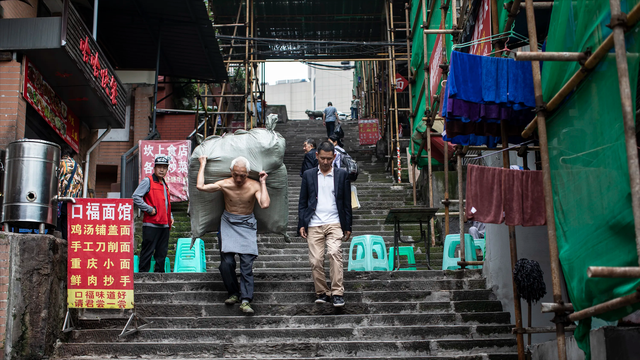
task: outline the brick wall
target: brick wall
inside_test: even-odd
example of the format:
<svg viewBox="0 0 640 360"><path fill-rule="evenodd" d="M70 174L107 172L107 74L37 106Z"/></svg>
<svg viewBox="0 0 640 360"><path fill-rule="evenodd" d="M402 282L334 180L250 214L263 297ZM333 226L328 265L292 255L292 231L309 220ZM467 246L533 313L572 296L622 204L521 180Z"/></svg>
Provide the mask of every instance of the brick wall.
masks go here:
<svg viewBox="0 0 640 360"><path fill-rule="evenodd" d="M162 140L185 140L190 133L195 129L195 114L163 114L157 116L156 124Z"/></svg>
<svg viewBox="0 0 640 360"><path fill-rule="evenodd" d="M26 110L27 104L20 93L20 87L22 76L22 63L14 61L0 62L0 148L5 148L12 141L24 137L25 128Z"/></svg>
<svg viewBox="0 0 640 360"><path fill-rule="evenodd" d="M150 85L146 86L142 85L143 86L137 86L134 90L134 114L132 123L134 128L133 143L137 143L138 141L143 139L148 135L150 127L151 103L153 100L154 85Z"/></svg>
<svg viewBox="0 0 640 360"><path fill-rule="evenodd" d="M4 342L5 338L7 314L8 294L9 275L10 253L10 241L6 238L0 238L0 343ZM4 350L0 354L0 359L4 359Z"/></svg>

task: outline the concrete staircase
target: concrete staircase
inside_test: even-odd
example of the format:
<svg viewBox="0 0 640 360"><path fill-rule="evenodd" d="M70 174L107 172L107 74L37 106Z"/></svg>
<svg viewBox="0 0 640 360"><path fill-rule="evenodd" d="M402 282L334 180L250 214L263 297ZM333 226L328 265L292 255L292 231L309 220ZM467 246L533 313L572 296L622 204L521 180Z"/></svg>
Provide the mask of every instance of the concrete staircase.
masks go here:
<svg viewBox="0 0 640 360"><path fill-rule="evenodd" d="M57 348L57 357L67 359L149 358L154 359L216 359L220 358L251 359L351 359L515 360L515 338L511 333L510 316L497 301L478 270L452 271L346 272L349 243L343 243L345 274L345 308L336 309L329 305L316 305L309 267L306 241L295 234L300 178L298 174L302 159L302 142L306 137L324 138L325 132L321 122L304 120L279 124L277 129L287 140L285 162L289 171L290 201L289 227L290 243L286 243L282 235L261 235L259 239L259 256L254 267L255 279L254 316L243 316L237 306L224 306L227 295L217 269L219 258L215 235L205 235L208 272L201 274L136 274L135 283L137 312L153 323L149 327L120 341L116 339L125 323L126 313L107 313L92 321L87 315L79 321L80 329L72 332ZM393 226L383 224L388 208L412 204L409 185L395 185L384 171L385 165L372 159L373 148L357 146L357 124L348 122L343 125L348 138L344 148L359 162L362 171L356 183L362 208L354 211L354 235L374 234L383 236L390 247L393 239ZM175 204L174 213L177 224L172 234L172 245L178 237L190 237L186 204ZM442 249L433 247L431 264L434 269L441 269ZM419 237L417 226L402 228L405 235ZM417 255L418 262L424 262L424 255ZM424 253L425 249L416 249L416 253Z"/></svg>

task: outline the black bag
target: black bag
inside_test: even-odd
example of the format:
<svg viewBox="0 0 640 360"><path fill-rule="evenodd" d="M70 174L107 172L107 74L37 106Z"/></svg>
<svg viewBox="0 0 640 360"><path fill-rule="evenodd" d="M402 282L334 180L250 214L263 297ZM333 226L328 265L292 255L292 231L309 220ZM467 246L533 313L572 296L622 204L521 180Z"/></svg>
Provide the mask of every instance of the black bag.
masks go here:
<svg viewBox="0 0 640 360"><path fill-rule="evenodd" d="M344 135L344 131L341 126L341 123L339 123L335 126L334 130L334 134L336 134L337 135L339 139L343 138L345 134Z"/></svg>
<svg viewBox="0 0 640 360"><path fill-rule="evenodd" d="M337 149L336 150L342 154L342 157L340 163L341 168L347 171L348 175L350 181L356 181L359 173L357 162L349 155L344 151Z"/></svg>

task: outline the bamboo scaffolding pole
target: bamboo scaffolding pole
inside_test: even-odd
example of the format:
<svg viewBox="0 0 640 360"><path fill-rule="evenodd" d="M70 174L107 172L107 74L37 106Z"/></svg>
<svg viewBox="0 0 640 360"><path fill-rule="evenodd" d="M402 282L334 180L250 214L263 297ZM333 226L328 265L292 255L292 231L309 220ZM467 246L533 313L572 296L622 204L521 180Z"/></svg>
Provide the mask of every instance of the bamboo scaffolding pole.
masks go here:
<svg viewBox="0 0 640 360"><path fill-rule="evenodd" d="M579 61L585 61L589 57L587 53L575 52L519 52L521 51L515 53L515 60L518 61Z"/></svg>
<svg viewBox="0 0 640 360"><path fill-rule="evenodd" d="M516 329L520 329L523 328L522 317L522 311L521 302L518 293L513 271L514 270L518 259L517 256L517 241L516 237L515 226L509 225L508 228L510 252L511 266L512 287L514 302L515 321ZM525 360L525 354L523 334L521 333L516 333L518 360ZM508 146L508 139L506 131L506 120L500 120L501 131L502 147L506 149ZM509 152L503 153L502 152L503 168L508 170L510 166Z"/></svg>
<svg viewBox="0 0 640 360"><path fill-rule="evenodd" d="M511 332L513 334L521 333L522 334L533 334L552 333L556 331L556 330L555 326L541 327L534 327L528 326L530 327L521 328L519 329L513 328ZM576 327L577 326L569 326L565 328L565 331L570 332L571 332L575 331Z"/></svg>
<svg viewBox="0 0 640 360"><path fill-rule="evenodd" d="M640 278L640 267L603 267L589 266L587 272L588 278Z"/></svg>
<svg viewBox="0 0 640 360"><path fill-rule="evenodd" d="M541 110L544 104L543 100L540 69L538 61L532 61L532 72L536 105L539 110L537 115L539 124L539 133L540 153L542 161L543 181L543 186L545 201L545 207L552 279L553 298L555 303L562 304L561 273L556 235L556 231L552 192L548 142L546 128L546 114ZM533 4L533 0L526 0L526 14L529 39L529 44L538 44ZM558 360L566 360L566 341L564 331L564 325L559 322L556 325L556 334L558 353ZM538 52L537 46L531 46L531 52Z"/></svg>
<svg viewBox="0 0 640 360"><path fill-rule="evenodd" d="M244 130L248 129L247 128L247 117L248 113L247 104L248 91L249 71L249 38L250 26L246 26L245 29L246 36L245 37L245 50L244 72L244 77L245 75L244 84L244 95L245 97L243 101L245 110L244 117ZM250 21L250 14L249 16L250 8L250 0L245 0L245 21L248 25Z"/></svg>
<svg viewBox="0 0 640 360"><path fill-rule="evenodd" d="M551 112L557 108L560 104L581 82L593 68L595 68L604 57L614 47L613 32L602 43L590 56L585 63L553 97L546 105L546 111ZM640 20L640 3L637 3L629 13L626 18L625 29L631 30ZM521 135L526 138L530 136L539 124L538 117L527 125Z"/></svg>
<svg viewBox="0 0 640 360"><path fill-rule="evenodd" d="M425 28L424 33L428 35L436 34L449 35L458 34L462 32L461 30L455 29L426 29Z"/></svg>
<svg viewBox="0 0 640 360"><path fill-rule="evenodd" d="M387 53L385 53L378 57L360 58L334 58L322 59L322 62L333 62L352 61L350 62L357 61L388 61L390 60ZM223 60L223 63L232 64L244 64L245 60L240 59L238 60ZM309 59L303 58L298 59L285 59L288 61L298 61L302 62L305 61L309 61ZM261 59L257 59L252 61L248 60L250 62L259 63L266 61ZM267 61L270 62L278 62L276 61ZM237 56L241 56L239 53Z"/></svg>
<svg viewBox="0 0 640 360"><path fill-rule="evenodd" d="M640 301L640 288L633 293L629 295L621 297L605 302L571 314L566 317L568 321L572 322L582 320L591 317L634 304Z"/></svg>
<svg viewBox="0 0 640 360"><path fill-rule="evenodd" d="M250 92L251 100L251 109L250 128L253 129L254 121L254 117L257 121L257 106L255 100L255 84L257 80L257 75L255 74L255 65L254 61L255 48L255 43L252 38L255 36L255 21L254 0L250 0L251 5L250 18L251 19L250 26L251 27L250 32L252 40L250 42L251 46L254 50L252 52L250 57L251 65L254 65L254 66L249 66L251 73L250 81L251 81L250 87L251 93ZM252 110L256 110L255 112Z"/></svg>
<svg viewBox="0 0 640 360"><path fill-rule="evenodd" d="M610 0L612 25L614 25L613 30L613 35L621 101L628 169L630 181L630 185L635 231L636 248L638 257L638 261L640 265L640 170L638 162L638 151L636 139L636 128L634 116L632 95L630 85L624 34L625 19L621 11L620 4L620 0Z"/></svg>
<svg viewBox="0 0 640 360"><path fill-rule="evenodd" d="M410 150L411 154L415 154L415 151L413 138L414 120L415 116L413 112L412 96L413 92L412 86L413 80L413 75L411 69L411 43L410 39L411 35L409 8L409 3L405 3L405 15L407 51L407 59L409 95L408 99L409 107L410 132ZM417 207L417 191L416 187L417 181L416 174L417 160L412 165L410 159L407 159L407 165L412 173L411 177L413 180L412 185L413 205Z"/></svg>
<svg viewBox="0 0 640 360"><path fill-rule="evenodd" d="M541 312L544 313L549 313L554 312L556 313L561 312L559 313L566 312L573 312L574 310L573 305L570 303L556 304L558 303L541 303Z"/></svg>
<svg viewBox="0 0 640 360"><path fill-rule="evenodd" d="M392 81L391 91L393 92L393 98L394 104L393 109L395 124L396 145L397 167L397 175L398 183L402 183L401 173L402 169L400 148L399 133L398 106L398 100L395 77L396 79L396 64L395 47L390 47L392 62L391 60L390 81ZM393 17L393 0L389 0L389 16L391 28L390 29L390 38L391 43L395 43L395 37Z"/></svg>
<svg viewBox="0 0 640 360"><path fill-rule="evenodd" d="M467 260L466 262L464 230L465 207L464 202L459 203L459 224L460 230L459 232L460 236L459 240L461 252L460 260L457 264L461 266L462 271L466 266ZM456 150L457 160L457 167L458 189L459 199L464 199L463 192L463 177L462 173L463 169L462 162L463 156L461 146L458 146L458 149Z"/></svg>

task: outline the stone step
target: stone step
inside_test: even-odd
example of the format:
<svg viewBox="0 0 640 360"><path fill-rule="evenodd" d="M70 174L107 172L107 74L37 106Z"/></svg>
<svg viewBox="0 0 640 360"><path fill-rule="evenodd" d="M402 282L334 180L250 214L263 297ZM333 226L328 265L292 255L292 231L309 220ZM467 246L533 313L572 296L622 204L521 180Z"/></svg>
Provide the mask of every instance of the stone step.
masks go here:
<svg viewBox="0 0 640 360"><path fill-rule="evenodd" d="M328 315L320 317L313 315L282 316L264 315L256 314L248 319L243 315L238 315L221 317L215 316L181 317L170 316L144 318L151 323L149 328L172 328L176 329L191 328L224 328L247 329L294 328L321 328L337 326L390 326L443 325L469 324L482 325L505 325L513 327L510 323L510 314L506 312L482 313L466 313L460 314L440 312L436 313L404 314L350 314ZM85 329L122 329L128 319L124 314L118 312L106 317L102 316L99 320L90 320L80 319L80 328Z"/></svg>
<svg viewBox="0 0 640 360"><path fill-rule="evenodd" d="M344 281L345 292L368 291L382 290L389 291L412 290L430 290L434 291L445 290L468 290L485 289L486 284L484 279L446 280L423 280L418 279L411 281L374 281L368 280L364 281L348 280ZM225 291L224 285L219 281L196 281L182 282L165 281L160 284L148 282L135 282L136 291L149 292L160 290L173 292L184 291ZM255 280L255 292L286 292L299 291L303 292L314 293L313 283L309 280L303 281L265 281Z"/></svg>
<svg viewBox="0 0 640 360"><path fill-rule="evenodd" d="M250 342L254 343L288 341L292 339L303 339L307 341L332 341L393 340L422 340L426 338L431 340L442 339L474 340L492 338L490 339L512 340L511 330L513 326L507 325L445 325L391 326L372 326L366 325L362 327L342 326L336 326L321 328L292 328L258 329L210 328L170 329L147 328L137 334L123 338L121 342L170 342L187 340L194 343L212 341L239 344ZM73 331L72 336L77 343L98 343L104 341L105 336L109 338L116 338L122 330L119 329L85 329Z"/></svg>
<svg viewBox="0 0 640 360"><path fill-rule="evenodd" d="M414 271L398 271L394 272L378 271L360 271L344 272L344 281L355 281L399 282L406 282L444 280L451 280L468 281L483 280L482 270L474 269L468 269L463 271L458 270L456 271L448 270L444 271L436 270ZM179 282L183 283L192 282L212 282L221 281L221 276L217 271L206 273L136 273L134 276L135 285L145 283L158 284L168 282ZM279 272L277 273L262 275L254 275L255 282L262 281L287 282L293 281L309 280L311 276L309 272L298 272L294 273L286 272Z"/></svg>
<svg viewBox="0 0 640 360"><path fill-rule="evenodd" d="M282 354L294 354L299 357L315 357L330 358L356 356L377 356L381 354L393 354L407 357L431 355L438 355L442 352L453 352L460 355L495 353L513 353L515 346L515 338L511 339L472 339L430 340L400 340L382 341L378 340L350 341L307 341L297 342L293 341L272 343L254 342L240 343L176 341L168 342L144 342L78 343L64 344L57 349L58 354L73 356L108 354L112 356L142 356L147 357L153 355L175 356L175 354L205 356L212 356L228 358L242 358L245 354L249 354L253 357L276 357Z"/></svg>
<svg viewBox="0 0 640 360"><path fill-rule="evenodd" d="M517 360L517 354L509 353L498 353L494 354L460 355L438 356L411 356L411 360ZM381 360L406 359L406 356L376 356L354 357L353 355L348 357L331 357L332 360L350 360L354 359L367 360ZM137 356L133 357L128 356L106 357L90 357L82 356L80 357L67 357L66 360L101 360L114 358L126 360L127 359L141 359ZM326 360L326 357L271 357L270 355L269 360ZM181 356L179 360L222 360L227 358L210 357L202 358L189 358ZM173 355L166 357L162 355L156 355L155 359L163 359L174 358ZM242 358L236 357L235 360L255 360L255 357L249 358Z"/></svg>
<svg viewBox="0 0 640 360"><path fill-rule="evenodd" d="M362 302L366 303L383 302L433 301L451 301L459 295L454 295L454 291L435 291L415 290L413 291L372 291L352 292L348 294L349 302ZM226 291L187 291L178 293L166 292L138 292L135 293L136 303L204 303L208 302L215 303L223 303L229 296ZM315 294L311 293L291 292L255 292L253 302L260 303L274 303L278 304L287 303L311 303L315 301ZM483 295L485 301L490 301L491 295L481 290L475 290L481 292L472 300L479 301ZM460 307L469 305L460 303Z"/></svg>

